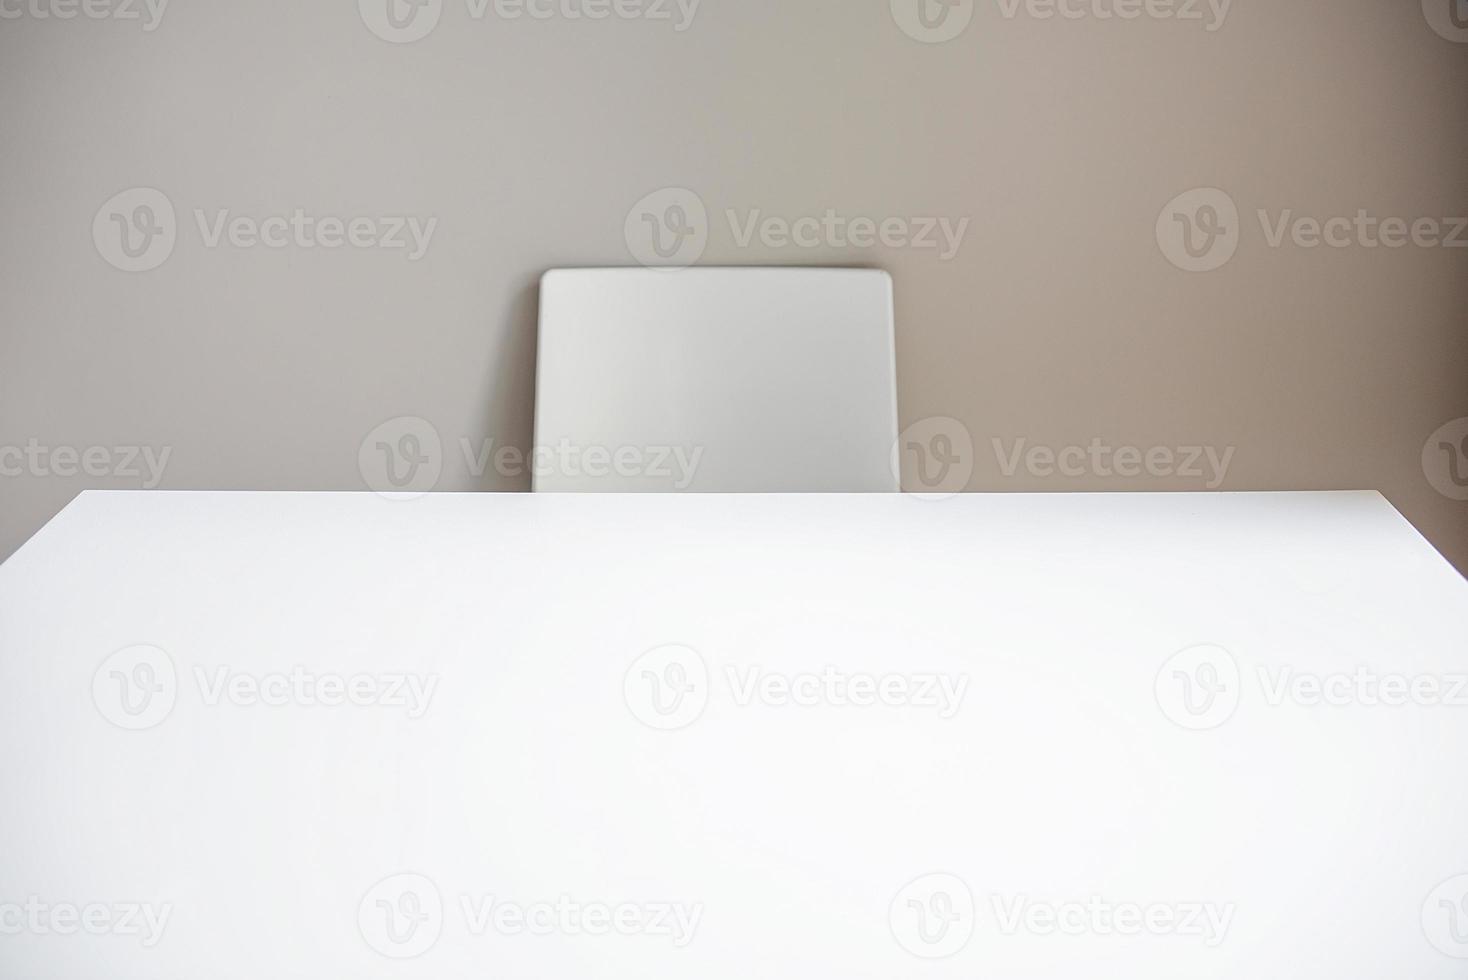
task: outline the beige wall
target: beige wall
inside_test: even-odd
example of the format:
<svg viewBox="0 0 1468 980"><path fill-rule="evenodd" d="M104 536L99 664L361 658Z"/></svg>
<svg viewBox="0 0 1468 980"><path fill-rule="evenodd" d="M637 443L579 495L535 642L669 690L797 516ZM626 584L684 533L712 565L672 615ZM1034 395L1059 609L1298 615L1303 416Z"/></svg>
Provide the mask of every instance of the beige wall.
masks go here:
<svg viewBox="0 0 1468 980"><path fill-rule="evenodd" d="M1468 413L1468 248L1398 247L1272 245L1256 213L1408 219L1468 216L1468 30L1456 30L1447 0L1234 0L1225 13L1200 1L1201 21L1158 16L1173 5L1157 0L1135 20L1098 18L1128 0L1071 0L1077 20L997 0L961 2L938 31L966 28L947 43L923 43L914 1L809 0L702 0L688 25L674 0L670 18L509 19L456 0L420 11L421 40L393 44L374 1L172 0L156 23L142 0L128 0L141 19L92 19L65 0L3 0L0 24L0 270L0 446L51 450L0 481L0 556L8 554L83 487L140 487L113 446L169 448L164 488L362 489L357 450L373 427L399 415L428 419L446 443L439 489L525 489L528 477L469 472L458 441L530 442L536 277L548 267L632 263L626 228L634 204L662 187L690 188L708 210L704 264L846 264L885 267L896 277L902 419L956 418L974 444L970 490L1203 489L1206 477L1066 475L999 461L1017 446L1209 447L1230 458L1223 489L1379 488L1461 568L1468 568L1468 504L1437 492L1447 455L1422 450L1433 430ZM297 208L314 217L438 219L421 260L400 249L209 246L194 217L288 215ZM850 218L970 220L955 256L906 244L781 246L776 238L740 243L725 211L795 219L830 209ZM1183 272L1169 201L1194 188L1221 188L1241 215L1198 262L1230 260L1211 272ZM143 197L108 199L139 186L160 190L177 213L174 250L151 271L129 272L111 213L131 217ZM53 475L90 447L96 476Z"/></svg>

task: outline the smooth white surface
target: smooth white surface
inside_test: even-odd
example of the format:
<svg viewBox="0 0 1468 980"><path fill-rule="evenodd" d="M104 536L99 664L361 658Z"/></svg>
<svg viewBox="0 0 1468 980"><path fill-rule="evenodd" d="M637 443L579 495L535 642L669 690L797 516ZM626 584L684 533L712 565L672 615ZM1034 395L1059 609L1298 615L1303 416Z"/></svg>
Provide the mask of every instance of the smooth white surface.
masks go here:
<svg viewBox="0 0 1468 980"><path fill-rule="evenodd" d="M555 270L542 278L537 362L536 445L552 451L565 444L581 454L592 447L629 453L622 468L556 455L554 465L535 468L536 491L895 492L899 485L890 460L897 436L892 284L885 271L793 268L699 268L674 271L643 269ZM670 466L654 462L660 449L673 450Z"/></svg>
<svg viewBox="0 0 1468 980"><path fill-rule="evenodd" d="M0 935L0 976L38 978L276 977L955 978L1458 978L1466 967L1430 944L1444 935L1439 885L1468 871L1467 707L1270 705L1257 669L1451 676L1467 670L1468 587L1377 494L966 496L937 503L905 496L441 495L406 503L360 494L89 493L80 497L0 570L0 902L156 902L174 910L156 947L125 936ZM684 948L656 936L474 935L459 900L552 901L563 895L580 902L701 902L696 938ZM967 697L951 718L922 707L738 705L727 667L785 672L934 673L968 677ZM323 675L434 673L441 683L421 719L394 708L208 704L195 675L285 673L298 666ZM1232 926L1216 947L1190 936L1005 934L998 913L1018 896L1056 902L1233 904ZM114 652L139 643L165 649L179 678L173 710L151 729L126 732L108 721L93 694L94 676ZM1227 649L1243 677L1232 717L1214 730L1188 731L1170 721L1155 687L1176 652L1206 643ZM639 656L669 643L695 648L711 674L700 718L666 732L642 723L623 692L637 689ZM976 900L972 939L946 959L918 959L899 942L910 882L937 872L963 881ZM444 905L438 939L415 960L386 959L370 943L383 878L426 875Z"/></svg>

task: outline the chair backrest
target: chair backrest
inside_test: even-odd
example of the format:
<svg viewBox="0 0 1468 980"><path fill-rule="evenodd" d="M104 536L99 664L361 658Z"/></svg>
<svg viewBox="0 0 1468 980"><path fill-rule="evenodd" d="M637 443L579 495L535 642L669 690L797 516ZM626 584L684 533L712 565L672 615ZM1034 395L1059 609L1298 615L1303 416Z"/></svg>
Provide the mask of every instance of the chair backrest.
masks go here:
<svg viewBox="0 0 1468 980"><path fill-rule="evenodd" d="M897 436L893 301L890 277L883 271L797 268L692 268L680 270L630 269L554 270L541 280L533 489L542 492L898 492L891 459Z"/></svg>

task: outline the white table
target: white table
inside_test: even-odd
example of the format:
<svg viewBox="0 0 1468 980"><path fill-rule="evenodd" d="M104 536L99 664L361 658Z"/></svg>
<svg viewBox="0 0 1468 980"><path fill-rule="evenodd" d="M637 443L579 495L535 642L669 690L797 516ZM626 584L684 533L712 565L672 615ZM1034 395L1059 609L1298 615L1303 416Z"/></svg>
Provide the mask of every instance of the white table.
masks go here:
<svg viewBox="0 0 1468 980"><path fill-rule="evenodd" d="M895 978L1458 978L1468 963L1468 689L1468 586L1376 493L906 497L546 496L439 495L402 503L362 494L85 493L0 568L0 976L39 978Z"/></svg>

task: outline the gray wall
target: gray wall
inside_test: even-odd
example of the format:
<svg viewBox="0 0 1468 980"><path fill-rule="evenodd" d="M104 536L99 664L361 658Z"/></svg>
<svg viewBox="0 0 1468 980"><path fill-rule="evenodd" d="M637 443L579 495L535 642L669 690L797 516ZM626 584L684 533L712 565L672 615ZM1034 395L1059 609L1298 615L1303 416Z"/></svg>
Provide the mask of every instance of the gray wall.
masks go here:
<svg viewBox="0 0 1468 980"><path fill-rule="evenodd" d="M0 445L33 452L0 456L0 557L11 552L81 489L154 483L114 447L168 449L163 488L363 489L358 449L375 426L402 415L427 419L444 441L440 489L525 489L528 476L467 468L459 443L530 444L537 277L551 266L631 264L642 247L625 230L643 197L668 186L691 189L708 212L703 264L834 264L885 267L896 277L902 419L972 439L971 491L1204 489L1209 466L1173 473L1194 445L1229 459L1223 489L1380 488L1459 568L1468 568L1468 513L1439 444L1468 437L1468 404L1468 250L1431 245L1431 225L1399 247L1368 247L1379 229L1331 226L1342 247L1314 246L1308 223L1270 243L1281 217L1449 218L1468 214L1468 28L1464 0L1234 0L1224 18L1200 1L1201 21L1161 15L1193 0L1071 0L1077 19L1007 0L963 0L932 33L922 29L912 0L701 0L689 24L672 0L670 17L583 18L531 16L473 15L470 0L431 0L407 30L437 24L419 41L392 43L380 0L172 0L159 19L139 0L0 0L0 214ZM235 246L199 230L228 215L364 218L363 242L392 215L438 221L421 259L411 249ZM906 222L870 248L821 232L814 248L780 244L778 234L741 243L727 210L789 219L825 213ZM1072 451L1067 476L1027 449L1089 445L1158 450L1136 477ZM905 242L897 232L933 218L970 219L955 255ZM130 260L112 215L163 231ZM177 216L137 211L158 195L113 197L134 187L158 190ZM1222 233L1195 231L1193 260L1179 239L1190 217ZM1098 18L1096 9L1138 11L1137 19Z"/></svg>

